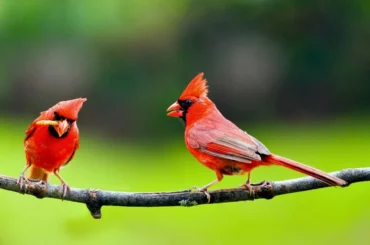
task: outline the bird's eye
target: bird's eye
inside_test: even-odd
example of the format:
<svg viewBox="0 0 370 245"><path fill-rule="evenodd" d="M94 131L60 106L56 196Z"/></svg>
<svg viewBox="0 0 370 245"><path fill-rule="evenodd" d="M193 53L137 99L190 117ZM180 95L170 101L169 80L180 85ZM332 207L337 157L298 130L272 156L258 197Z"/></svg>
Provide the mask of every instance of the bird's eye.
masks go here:
<svg viewBox="0 0 370 245"><path fill-rule="evenodd" d="M193 101L188 99L181 102L183 103L180 104L183 109L185 110L190 107L193 103Z"/></svg>
<svg viewBox="0 0 370 245"><path fill-rule="evenodd" d="M54 116L53 120L60 120L61 118L61 117L58 113L54 111Z"/></svg>
<svg viewBox="0 0 370 245"><path fill-rule="evenodd" d="M185 106L190 106L193 102L190 100L185 100L185 103L184 101Z"/></svg>

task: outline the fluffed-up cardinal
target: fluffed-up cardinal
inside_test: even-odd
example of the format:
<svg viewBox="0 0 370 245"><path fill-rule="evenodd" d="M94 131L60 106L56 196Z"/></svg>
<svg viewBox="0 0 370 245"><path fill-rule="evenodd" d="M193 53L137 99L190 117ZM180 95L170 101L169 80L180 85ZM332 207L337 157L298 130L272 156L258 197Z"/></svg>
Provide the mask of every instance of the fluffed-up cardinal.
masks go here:
<svg viewBox="0 0 370 245"><path fill-rule="evenodd" d="M39 117L34 120L26 131L26 136L24 140L24 147L26 158L26 165L18 179L18 183L22 187L27 181L24 177L25 171L30 168L28 179L36 179L47 182L50 173L54 173L57 178L61 181L62 197L64 198L67 192L70 188L60 175L59 172L61 168L69 163L73 158L77 149L79 148L79 133L77 125L78 114L83 104L88 99L84 98L78 98L72 100L62 101L45 111L41 112Z"/></svg>
<svg viewBox="0 0 370 245"><path fill-rule="evenodd" d="M237 175L248 174L247 182L241 186L247 188L251 191L254 187L250 185L250 175L252 170L258 166L279 165L302 173L316 178L329 185L336 186L343 186L347 184L344 180L330 175L319 170L303 164L271 153L262 143L255 138L239 128L234 124L223 116L212 101L207 96L208 93L207 82L203 77L203 73L200 73L192 80L176 102L167 109L168 116L182 118L185 123L185 142L188 149L195 158L201 163L212 170L216 173L217 179L197 190L205 193L210 201L210 197L206 190L211 186L214 185L222 180L224 175Z"/></svg>

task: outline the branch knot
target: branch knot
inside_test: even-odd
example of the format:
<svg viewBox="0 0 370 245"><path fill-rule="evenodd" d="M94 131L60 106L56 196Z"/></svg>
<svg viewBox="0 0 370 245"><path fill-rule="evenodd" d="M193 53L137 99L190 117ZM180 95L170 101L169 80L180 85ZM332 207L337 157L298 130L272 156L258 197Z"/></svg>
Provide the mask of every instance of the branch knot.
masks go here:
<svg viewBox="0 0 370 245"><path fill-rule="evenodd" d="M47 183L41 180L39 180L27 179L27 180L24 187L20 189L23 191L23 194L30 194L40 199L44 198L45 194L47 190Z"/></svg>
<svg viewBox="0 0 370 245"><path fill-rule="evenodd" d="M87 202L86 201L86 205L90 212L94 219L99 219L102 217L101 210L102 205L99 203L98 196L99 190L97 189L90 189L88 190L89 196L89 198Z"/></svg>
<svg viewBox="0 0 370 245"><path fill-rule="evenodd" d="M255 187L256 189L256 195L258 198L271 199L274 197L274 191L272 182L266 181L264 181L260 183Z"/></svg>

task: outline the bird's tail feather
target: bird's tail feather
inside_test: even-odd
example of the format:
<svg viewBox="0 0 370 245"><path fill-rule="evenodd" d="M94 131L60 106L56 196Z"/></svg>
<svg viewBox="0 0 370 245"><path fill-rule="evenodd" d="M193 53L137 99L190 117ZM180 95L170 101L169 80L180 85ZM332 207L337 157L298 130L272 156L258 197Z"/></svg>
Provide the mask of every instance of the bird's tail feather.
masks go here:
<svg viewBox="0 0 370 245"><path fill-rule="evenodd" d="M320 170L314 168L295 161L276 155L272 154L267 156L264 160L270 163L282 166L302 173L313 177L320 180L325 183L329 185L336 186L343 186L347 185L347 182L337 177L328 174Z"/></svg>
<svg viewBox="0 0 370 245"><path fill-rule="evenodd" d="M42 181L48 182L49 177L49 173L44 170L44 169L36 167L33 164L32 166L31 164L30 171L27 177L30 179L39 180L44 180Z"/></svg>

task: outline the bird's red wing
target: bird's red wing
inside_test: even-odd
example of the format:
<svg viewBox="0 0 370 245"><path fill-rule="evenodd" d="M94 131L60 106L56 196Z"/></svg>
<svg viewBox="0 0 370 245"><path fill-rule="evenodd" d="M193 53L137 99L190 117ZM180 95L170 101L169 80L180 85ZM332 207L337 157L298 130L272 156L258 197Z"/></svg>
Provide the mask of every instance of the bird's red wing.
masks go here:
<svg viewBox="0 0 370 245"><path fill-rule="evenodd" d="M79 147L80 141L79 143L78 129L76 126L77 133L77 137L75 141L75 146L73 151L71 155L68 159L65 164L62 165L62 167L64 167L72 160L74 156L76 151Z"/></svg>
<svg viewBox="0 0 370 245"><path fill-rule="evenodd" d="M23 140L25 141L30 138L35 131L37 127L35 126L38 126L34 123L32 123L28 128L25 133L26 135L25 139Z"/></svg>
<svg viewBox="0 0 370 245"><path fill-rule="evenodd" d="M79 148L79 141L77 141L74 149L71 155L68 160L67 160L65 164L62 165L62 167L65 167L73 158L77 149Z"/></svg>
<svg viewBox="0 0 370 245"><path fill-rule="evenodd" d="M36 122L42 120L46 120L50 119L48 117L48 111L44 111L40 113L40 116L33 121L25 132L26 136L24 140L25 141L29 138L30 138L37 128L37 126Z"/></svg>
<svg viewBox="0 0 370 245"><path fill-rule="evenodd" d="M260 154L269 154L268 150L257 140L235 126L227 125L229 127L209 127L199 126L195 125L187 134L187 142L190 146L208 154L221 158L246 163L251 163L251 161L260 161L261 159Z"/></svg>

